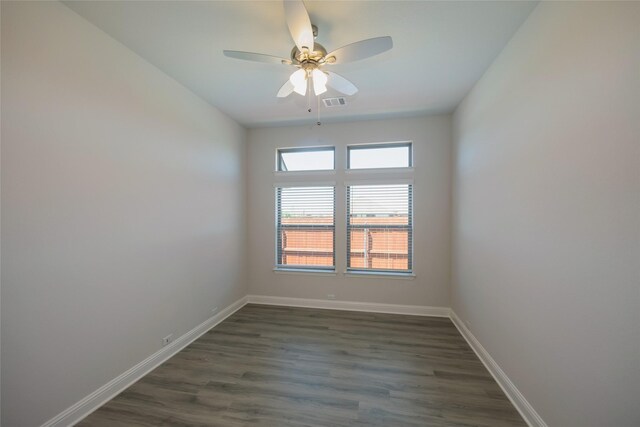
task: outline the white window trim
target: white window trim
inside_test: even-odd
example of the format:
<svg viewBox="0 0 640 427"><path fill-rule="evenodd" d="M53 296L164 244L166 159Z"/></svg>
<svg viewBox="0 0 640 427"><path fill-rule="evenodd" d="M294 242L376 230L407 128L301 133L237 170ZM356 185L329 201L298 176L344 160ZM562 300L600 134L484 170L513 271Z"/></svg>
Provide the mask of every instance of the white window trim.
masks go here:
<svg viewBox="0 0 640 427"><path fill-rule="evenodd" d="M277 274L298 274L314 276L336 276L337 274L336 269L330 270L325 270L309 268L281 268L275 267L277 268L273 268L273 272Z"/></svg>
<svg viewBox="0 0 640 427"><path fill-rule="evenodd" d="M369 271L353 271L349 270L343 272L344 276L350 278L383 278L390 279L409 280L413 280L416 278L416 274L413 272L386 272L377 270Z"/></svg>
<svg viewBox="0 0 640 427"><path fill-rule="evenodd" d="M337 187L335 180L330 182L326 181L305 181L303 182L297 181L295 182L282 182L274 183L273 186L275 188L280 188L301 187Z"/></svg>
<svg viewBox="0 0 640 427"><path fill-rule="evenodd" d="M372 179L350 180L345 180L344 185L345 189L348 186L375 185L375 186L382 185L414 185L414 179L399 179L393 178L391 179Z"/></svg>
<svg viewBox="0 0 640 427"><path fill-rule="evenodd" d="M396 174L400 173L413 174L414 172L414 167L394 167L392 168L373 168L351 169L345 169L345 174L350 175L356 175L363 174L361 175L370 174Z"/></svg>
<svg viewBox="0 0 640 427"><path fill-rule="evenodd" d="M335 169L324 169L326 170L294 171L273 171L274 176L279 177L292 177L299 176L297 177L312 176L328 176L337 174Z"/></svg>

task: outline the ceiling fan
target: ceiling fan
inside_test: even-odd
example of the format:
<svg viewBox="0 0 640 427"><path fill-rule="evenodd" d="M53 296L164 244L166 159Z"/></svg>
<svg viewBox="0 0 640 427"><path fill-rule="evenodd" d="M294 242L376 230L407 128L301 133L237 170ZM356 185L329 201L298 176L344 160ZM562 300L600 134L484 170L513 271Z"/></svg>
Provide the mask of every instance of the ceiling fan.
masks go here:
<svg viewBox="0 0 640 427"><path fill-rule="evenodd" d="M295 43L289 59L263 54L238 51L224 50L223 53L228 57L251 61L289 65L298 68L283 85L277 93L277 97L284 98L295 92L304 96L307 92L308 87L312 86L316 96L326 92L328 86L346 95L353 95L358 91L357 87L347 79L331 71L326 71L322 68L326 65L342 64L360 60L385 52L393 47L392 37L386 36L367 39L344 46L328 53L321 44L314 42L317 32L317 27L312 25L307 11L302 0L284 0L285 19L291 35Z"/></svg>

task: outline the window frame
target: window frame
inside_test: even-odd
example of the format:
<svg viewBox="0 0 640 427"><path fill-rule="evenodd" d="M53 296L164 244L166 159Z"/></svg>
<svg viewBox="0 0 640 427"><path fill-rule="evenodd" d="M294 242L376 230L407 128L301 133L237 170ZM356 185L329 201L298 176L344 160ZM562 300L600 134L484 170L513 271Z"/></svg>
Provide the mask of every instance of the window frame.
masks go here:
<svg viewBox="0 0 640 427"><path fill-rule="evenodd" d="M296 147L276 148L276 167L275 172L280 173L294 173L327 172L336 170L336 146L312 146L308 147ZM320 152L323 151L333 151L333 166L329 169L312 169L291 171L282 169L283 162L282 153L293 153L316 152Z"/></svg>
<svg viewBox="0 0 640 427"><path fill-rule="evenodd" d="M390 142L366 142L362 143L307 146L275 147L275 168L274 175L281 177L273 183L275 208L274 239L274 273L325 276L335 276L339 266L344 277L401 279L412 280L416 278L414 257L415 241L415 213L414 157L412 140L402 140ZM408 269L352 268L348 266L351 260L348 243L350 230L349 221L350 207L348 203L347 194L350 187L360 185L408 185L409 189L408 223L400 227L408 231L407 263ZM325 227L333 231L332 266L308 265L289 265L280 263L285 251L279 246L283 244L281 233L284 228L296 228L295 224L291 227L281 223L282 219L280 190L294 187L333 187L333 224ZM408 166L378 167L351 169L351 150L376 149L391 147L408 147ZM315 152L329 151L333 152L333 169L321 169L285 171L281 170L283 163L282 154L287 153ZM337 233L340 229L347 231L344 237L339 237L344 244L336 247ZM310 262L325 262L321 258ZM338 174L337 178L325 178ZM337 211L341 213L340 217L336 216ZM299 255L305 255L303 250Z"/></svg>
<svg viewBox="0 0 640 427"><path fill-rule="evenodd" d="M370 143L355 144L347 145L346 150L346 171L383 171L413 168L413 145L412 141L403 141L401 142L392 142ZM408 147L408 166L372 167L374 168L357 168L355 169L351 168L351 151L354 150L379 149L388 148L395 148L398 147Z"/></svg>
<svg viewBox="0 0 640 427"><path fill-rule="evenodd" d="M345 183L345 229L346 265L345 274L350 275L372 276L373 277L382 275L387 276L410 277L416 276L413 269L414 247L414 222L413 218L414 214L414 183L405 181L399 182L396 180L391 179L389 180L371 180L371 182L362 181L350 183ZM404 270L392 269L355 268L350 266L351 257L350 242L350 232L354 227L350 225L350 214L351 210L350 201L350 191L351 187L364 186L375 186L378 185L408 185L408 224L405 226L396 226L391 228L407 229L408 234L407 263L408 269ZM368 227L364 226L355 226L356 229L363 229Z"/></svg>
<svg viewBox="0 0 640 427"><path fill-rule="evenodd" d="M323 183L309 182L311 183L286 185L287 184L275 184L275 262L274 271L279 272L296 272L319 273L335 273L336 269L336 183ZM279 234L283 228L281 221L281 203L282 189L289 188L304 188L307 187L313 188L322 187L331 187L333 190L333 206L332 213L333 221L332 225L320 226L308 226L315 228L332 229L333 233L332 256L332 266L302 265L281 264L283 254L280 242ZM300 227L296 225L285 225L285 228L295 229Z"/></svg>

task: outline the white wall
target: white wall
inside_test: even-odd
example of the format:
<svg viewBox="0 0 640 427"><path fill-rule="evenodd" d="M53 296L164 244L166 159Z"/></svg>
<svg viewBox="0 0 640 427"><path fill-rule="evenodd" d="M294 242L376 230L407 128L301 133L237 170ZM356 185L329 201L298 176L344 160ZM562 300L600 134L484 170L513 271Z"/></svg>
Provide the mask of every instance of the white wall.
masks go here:
<svg viewBox="0 0 640 427"><path fill-rule="evenodd" d="M640 426L640 171L640 3L590 2L544 2L538 6L455 113L454 269L452 289L453 308L537 411L550 426Z"/></svg>
<svg viewBox="0 0 640 427"><path fill-rule="evenodd" d="M223 308L246 294L246 282L240 261L244 250L244 130L224 115L59 3L2 2L2 372L3 426L38 426L159 349L162 337L172 333L176 338L211 316L211 307Z"/></svg>
<svg viewBox="0 0 640 427"><path fill-rule="evenodd" d="M249 259L249 290L251 294L286 297L326 299L328 294L335 294L337 300L414 305L449 306L450 236L450 116L434 116L408 119L315 125L315 121L310 118L310 126L253 129L249 131L248 157ZM359 176L345 177L346 145L355 143L408 141L414 142L414 254L415 280L345 277L342 273L346 270L345 189L343 184L345 179L358 180ZM275 206L274 183L286 179L274 175L276 148L288 147L316 146L331 145L336 147L336 174L295 177L293 181L316 179L337 183L336 196L336 277L320 277L303 273L293 274L278 274L273 272L275 256Z"/></svg>

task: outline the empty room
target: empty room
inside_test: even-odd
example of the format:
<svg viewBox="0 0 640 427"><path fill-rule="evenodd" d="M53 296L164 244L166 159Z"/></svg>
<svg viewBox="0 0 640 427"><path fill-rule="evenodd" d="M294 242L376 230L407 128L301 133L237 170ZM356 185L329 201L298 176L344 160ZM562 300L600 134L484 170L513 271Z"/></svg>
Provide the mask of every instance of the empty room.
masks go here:
<svg viewBox="0 0 640 427"><path fill-rule="evenodd" d="M1 8L0 106L1 111L0 422L3 427L249 426L640 427L640 2L630 1L111 1L2 1Z"/></svg>

